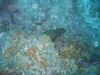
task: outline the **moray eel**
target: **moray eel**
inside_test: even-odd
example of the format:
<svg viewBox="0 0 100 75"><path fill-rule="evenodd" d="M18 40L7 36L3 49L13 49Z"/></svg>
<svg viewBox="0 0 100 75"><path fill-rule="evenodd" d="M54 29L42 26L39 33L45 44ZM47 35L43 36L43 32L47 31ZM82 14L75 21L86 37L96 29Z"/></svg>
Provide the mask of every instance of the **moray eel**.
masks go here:
<svg viewBox="0 0 100 75"><path fill-rule="evenodd" d="M54 41L59 37L65 33L65 29L63 28L58 28L60 29L56 29L48 30L42 33L50 37L52 41Z"/></svg>

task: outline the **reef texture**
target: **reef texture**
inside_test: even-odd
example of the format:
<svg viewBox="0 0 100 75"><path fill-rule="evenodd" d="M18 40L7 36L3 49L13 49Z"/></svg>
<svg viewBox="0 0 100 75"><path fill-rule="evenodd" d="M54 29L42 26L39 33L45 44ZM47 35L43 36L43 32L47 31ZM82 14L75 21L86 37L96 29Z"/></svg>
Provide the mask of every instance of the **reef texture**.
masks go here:
<svg viewBox="0 0 100 75"><path fill-rule="evenodd" d="M0 0L0 75L99 75L100 73L100 1L98 0Z"/></svg>

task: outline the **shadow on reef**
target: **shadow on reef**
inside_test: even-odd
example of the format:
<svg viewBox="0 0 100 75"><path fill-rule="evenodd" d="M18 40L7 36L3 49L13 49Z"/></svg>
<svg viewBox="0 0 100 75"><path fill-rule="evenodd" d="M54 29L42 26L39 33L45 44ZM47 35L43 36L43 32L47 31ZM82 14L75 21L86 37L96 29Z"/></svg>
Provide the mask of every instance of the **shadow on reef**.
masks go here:
<svg viewBox="0 0 100 75"><path fill-rule="evenodd" d="M0 0L0 11L5 10L9 5L14 3L15 2L17 1L15 0Z"/></svg>

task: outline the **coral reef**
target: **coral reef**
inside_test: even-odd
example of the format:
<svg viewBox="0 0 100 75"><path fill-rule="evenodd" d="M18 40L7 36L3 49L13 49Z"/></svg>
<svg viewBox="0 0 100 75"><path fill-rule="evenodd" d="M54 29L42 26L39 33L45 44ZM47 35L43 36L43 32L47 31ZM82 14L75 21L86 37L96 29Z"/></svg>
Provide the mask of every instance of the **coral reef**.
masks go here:
<svg viewBox="0 0 100 75"><path fill-rule="evenodd" d="M99 15L100 4L99 0L68 0L37 0L8 0L0 0L0 75L99 75L100 73L100 13Z"/></svg>

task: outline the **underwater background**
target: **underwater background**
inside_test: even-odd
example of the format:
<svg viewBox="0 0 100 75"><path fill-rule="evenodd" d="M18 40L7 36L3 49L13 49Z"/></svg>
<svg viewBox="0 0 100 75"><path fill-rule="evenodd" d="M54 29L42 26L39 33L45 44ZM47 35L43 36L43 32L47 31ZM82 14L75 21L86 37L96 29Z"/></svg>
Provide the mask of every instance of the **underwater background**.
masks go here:
<svg viewBox="0 0 100 75"><path fill-rule="evenodd" d="M0 75L100 75L100 1L98 0L0 0Z"/></svg>

